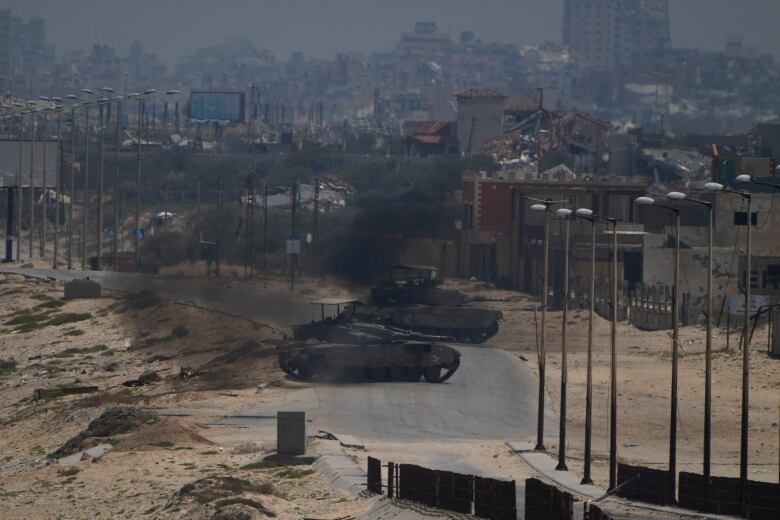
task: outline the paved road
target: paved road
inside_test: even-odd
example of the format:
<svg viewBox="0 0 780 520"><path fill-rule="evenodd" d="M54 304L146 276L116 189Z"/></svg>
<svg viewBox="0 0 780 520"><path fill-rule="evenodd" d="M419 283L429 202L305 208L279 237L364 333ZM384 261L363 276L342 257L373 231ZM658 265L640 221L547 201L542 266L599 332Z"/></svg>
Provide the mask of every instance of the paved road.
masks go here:
<svg viewBox="0 0 780 520"><path fill-rule="evenodd" d="M337 433L347 433L365 441L403 442L408 441L452 441L482 439L506 440L532 436L535 432L536 376L517 358L503 351L485 348L452 345L463 354L460 368L452 378L443 384L417 383L378 383L329 385L306 388L288 395L282 402L246 410L244 416L271 416L278 410L305 410L316 428Z"/></svg>

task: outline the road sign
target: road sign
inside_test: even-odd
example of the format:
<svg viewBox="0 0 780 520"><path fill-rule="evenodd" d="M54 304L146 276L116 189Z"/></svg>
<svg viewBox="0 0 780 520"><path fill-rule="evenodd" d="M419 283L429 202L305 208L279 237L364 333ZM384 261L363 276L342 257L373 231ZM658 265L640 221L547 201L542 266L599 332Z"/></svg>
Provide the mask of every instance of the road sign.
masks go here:
<svg viewBox="0 0 780 520"><path fill-rule="evenodd" d="M298 236L293 235L287 238L286 247L287 254L292 255L296 255L300 254L301 250L301 242Z"/></svg>
<svg viewBox="0 0 780 520"><path fill-rule="evenodd" d="M138 236L140 240L143 240L145 236L145 228L140 228L140 230L134 229L133 232L133 237Z"/></svg>

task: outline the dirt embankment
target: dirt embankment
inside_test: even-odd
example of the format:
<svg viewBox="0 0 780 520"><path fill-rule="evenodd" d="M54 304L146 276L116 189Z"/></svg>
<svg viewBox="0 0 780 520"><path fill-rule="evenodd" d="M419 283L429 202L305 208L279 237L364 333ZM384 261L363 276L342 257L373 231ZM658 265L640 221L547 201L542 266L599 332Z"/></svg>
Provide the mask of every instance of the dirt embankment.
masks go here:
<svg viewBox="0 0 780 520"><path fill-rule="evenodd" d="M10 275L0 275L0 498L4 517L15 518L285 518L346 516L363 505L349 502L309 468L288 469L248 464L275 450L273 436L218 424L219 419L288 392L273 351L282 332L244 320L165 301L150 293L128 296L108 292L101 299L65 301L61 285Z"/></svg>

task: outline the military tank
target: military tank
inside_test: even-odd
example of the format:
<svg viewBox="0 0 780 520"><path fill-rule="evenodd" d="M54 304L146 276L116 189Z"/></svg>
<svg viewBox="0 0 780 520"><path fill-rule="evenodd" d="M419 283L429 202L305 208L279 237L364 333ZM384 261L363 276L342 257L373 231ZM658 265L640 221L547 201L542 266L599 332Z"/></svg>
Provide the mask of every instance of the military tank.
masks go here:
<svg viewBox="0 0 780 520"><path fill-rule="evenodd" d="M293 325L293 336L296 341L317 340L333 343L354 344L386 343L394 341L407 341L440 342L450 341L454 338L446 336L429 335L406 330L377 322L361 320L356 315L360 302L353 300L334 300L314 301L310 304L320 306L322 319L303 324ZM335 314L326 317L326 309L331 307L335 308Z"/></svg>
<svg viewBox="0 0 780 520"><path fill-rule="evenodd" d="M438 276L438 268L431 266L424 266L401 264L392 266L387 277L377 281L371 292L371 299L374 304L381 306L411 304L422 304L436 306L460 306L468 300L464 294L455 290L439 288L441 282Z"/></svg>
<svg viewBox="0 0 780 520"><path fill-rule="evenodd" d="M482 343L495 335L499 329L499 321L504 317L500 311L468 307L440 307L420 305L403 305L401 306L378 309L362 315L362 319L382 323L388 326L426 335L451 338L456 342Z"/></svg>
<svg viewBox="0 0 780 520"><path fill-rule="evenodd" d="M453 375L460 365L460 353L452 348L438 343L407 341L396 341L387 343L373 343L360 345L304 342L296 342L280 345L277 349L280 368L291 377L307 380L312 379L336 379L386 381L407 381L418 382L422 379L431 383L443 383Z"/></svg>

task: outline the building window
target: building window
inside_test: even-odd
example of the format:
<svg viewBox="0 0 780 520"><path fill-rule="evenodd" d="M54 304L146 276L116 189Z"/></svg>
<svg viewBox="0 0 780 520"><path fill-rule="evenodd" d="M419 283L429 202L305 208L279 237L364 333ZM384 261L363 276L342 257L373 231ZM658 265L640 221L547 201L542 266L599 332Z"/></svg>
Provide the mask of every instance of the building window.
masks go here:
<svg viewBox="0 0 780 520"><path fill-rule="evenodd" d="M734 212L734 225L739 226L747 226L747 212ZM757 226L757 218L758 212L751 212L751 226Z"/></svg>

